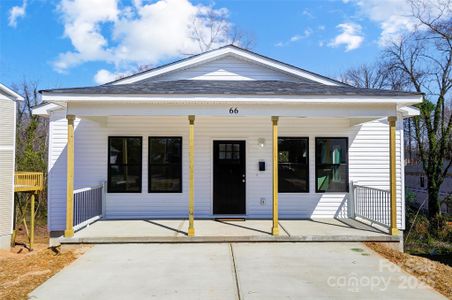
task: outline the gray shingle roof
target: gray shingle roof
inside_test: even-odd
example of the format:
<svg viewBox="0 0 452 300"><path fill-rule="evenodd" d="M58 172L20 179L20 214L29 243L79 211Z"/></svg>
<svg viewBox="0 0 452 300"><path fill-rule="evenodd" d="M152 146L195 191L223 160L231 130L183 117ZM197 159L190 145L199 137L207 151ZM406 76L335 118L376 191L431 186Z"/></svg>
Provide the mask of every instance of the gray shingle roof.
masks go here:
<svg viewBox="0 0 452 300"><path fill-rule="evenodd" d="M75 94L96 94L105 95L114 94L137 95L182 95L186 94L190 95L236 95L303 96L315 95L324 96L332 95L339 96L400 96L421 95L418 93L373 89L357 88L345 85L343 86L331 86L318 83L304 82L293 82L266 80L260 81L206 80L187 80L165 81L156 81L145 80L138 82L129 84L105 85L90 87L70 88L43 90L42 93Z"/></svg>

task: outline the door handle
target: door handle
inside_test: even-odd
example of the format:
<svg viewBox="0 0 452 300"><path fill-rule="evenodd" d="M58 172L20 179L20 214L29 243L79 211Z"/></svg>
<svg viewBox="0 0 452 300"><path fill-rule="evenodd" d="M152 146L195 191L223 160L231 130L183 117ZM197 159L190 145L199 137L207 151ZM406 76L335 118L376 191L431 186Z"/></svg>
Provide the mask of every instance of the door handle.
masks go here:
<svg viewBox="0 0 452 300"><path fill-rule="evenodd" d="M244 179L242 179L242 183L245 183L247 181Z"/></svg>

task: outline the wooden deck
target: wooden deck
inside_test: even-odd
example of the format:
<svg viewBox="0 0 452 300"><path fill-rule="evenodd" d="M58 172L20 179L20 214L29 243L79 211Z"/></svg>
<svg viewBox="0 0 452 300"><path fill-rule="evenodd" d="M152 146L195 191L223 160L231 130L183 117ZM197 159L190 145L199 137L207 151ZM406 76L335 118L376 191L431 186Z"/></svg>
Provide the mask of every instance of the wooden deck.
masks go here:
<svg viewBox="0 0 452 300"><path fill-rule="evenodd" d="M41 172L17 172L15 173L14 184L14 192L35 192L42 191L44 186L43 181L43 173Z"/></svg>

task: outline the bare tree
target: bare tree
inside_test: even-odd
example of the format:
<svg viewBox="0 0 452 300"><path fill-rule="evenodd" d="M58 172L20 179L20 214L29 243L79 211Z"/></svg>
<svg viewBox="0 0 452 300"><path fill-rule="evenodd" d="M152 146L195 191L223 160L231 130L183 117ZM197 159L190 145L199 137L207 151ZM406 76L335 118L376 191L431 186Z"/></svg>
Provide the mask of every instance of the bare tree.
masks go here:
<svg viewBox="0 0 452 300"><path fill-rule="evenodd" d="M197 15L194 16L189 31L190 37L199 47L198 51L192 53L188 52L182 52L181 55L188 56L197 54L223 46L231 44L239 46L245 49L252 49L255 43L253 37L250 33L240 29L230 22L227 10L221 9L216 10L209 7L207 7L200 10ZM153 68L155 66L148 64L141 65L138 65L131 73L133 74L147 71ZM117 80L128 76L128 74L120 74L114 79Z"/></svg>
<svg viewBox="0 0 452 300"><path fill-rule="evenodd" d="M380 89L402 90L406 88L407 84L406 80L401 76L397 70L389 68L383 61L375 64L363 64L357 67L351 68L339 76L341 81L350 85L361 88Z"/></svg>
<svg viewBox="0 0 452 300"><path fill-rule="evenodd" d="M16 169L19 171L35 171L47 174L48 124L48 120L32 114L32 108L41 102L38 92L38 83L25 81L21 83L13 85L14 89L24 96L24 101L18 102L17 108L16 127ZM46 202L43 200L46 199L46 189L38 195L37 218L46 214ZM18 195L24 200L25 195ZM48 180L45 176L44 181Z"/></svg>
<svg viewBox="0 0 452 300"><path fill-rule="evenodd" d="M191 33L191 38L198 44L200 52L204 52L224 45L233 44L246 49L251 49L254 45L254 38L248 33L238 28L230 23L227 11L222 9L217 10L211 9L200 10L202 11L194 18L190 29Z"/></svg>
<svg viewBox="0 0 452 300"><path fill-rule="evenodd" d="M409 86L416 91L425 94L423 102L418 106L422 114L413 120L417 149L427 178L429 219L433 220L441 216L439 196L440 187L451 164L450 159L447 165L443 166L444 160L452 151L451 135L452 119L447 107L451 97L450 90L452 86L451 74L452 62L452 32L451 5L450 1L442 1L436 6L432 8L430 2L417 0L411 1L413 16L420 24L413 33L405 36L385 50L385 57L391 69L398 71L409 82Z"/></svg>
<svg viewBox="0 0 452 300"><path fill-rule="evenodd" d="M14 88L25 97L23 102L19 102L17 108L16 131L16 135L17 139L16 144L16 163L18 170L29 171L38 171L45 172L47 163L46 157L47 145L47 132L48 124L47 120L38 116L32 114L32 108L40 103L40 98L38 92L37 83L30 83L25 81L18 85L14 85Z"/></svg>
<svg viewBox="0 0 452 300"><path fill-rule="evenodd" d="M414 32L406 35L385 49L378 63L373 65L363 65L349 70L341 76L342 81L357 87L415 91L424 94L423 102L418 107L421 112L420 116L405 121L406 135L408 143L408 152L410 161L413 161L412 152L418 154L427 178L429 219L434 220L441 216L440 207L439 190L451 165L452 142L451 133L451 95L452 41L451 0L439 1L433 8L430 0L411 0L412 16L419 24ZM446 159L447 165L443 166Z"/></svg>

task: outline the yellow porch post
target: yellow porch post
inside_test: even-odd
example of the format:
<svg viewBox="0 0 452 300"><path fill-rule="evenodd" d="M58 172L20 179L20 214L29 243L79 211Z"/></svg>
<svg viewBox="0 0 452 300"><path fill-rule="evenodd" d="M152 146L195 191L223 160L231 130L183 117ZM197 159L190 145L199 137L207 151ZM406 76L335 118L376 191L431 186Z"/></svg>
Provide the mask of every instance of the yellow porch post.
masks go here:
<svg viewBox="0 0 452 300"><path fill-rule="evenodd" d="M397 116L389 116L388 119L389 126L390 160L390 191L391 213L391 218L390 231L391 235L398 235L399 233L397 226L397 218L396 195L396 124Z"/></svg>
<svg viewBox="0 0 452 300"><path fill-rule="evenodd" d="M278 119L280 119L276 116L272 116L272 131L273 135L272 139L273 149L273 157L272 161L273 169L273 218L272 235L279 235L278 212Z"/></svg>
<svg viewBox="0 0 452 300"><path fill-rule="evenodd" d="M74 233L73 226L73 200L74 178L74 125L75 115L67 115L68 128L67 147L67 180L66 213L66 229L64 233L64 237L73 237Z"/></svg>
<svg viewBox="0 0 452 300"><path fill-rule="evenodd" d="M188 236L191 237L195 235L194 222L194 126L195 116L193 115L188 116L189 122L189 208L188 206L189 214L189 219Z"/></svg>
<svg viewBox="0 0 452 300"><path fill-rule="evenodd" d="M32 249L34 244L34 239L35 221L35 193L37 192L32 192L31 196L30 211L30 249Z"/></svg>

